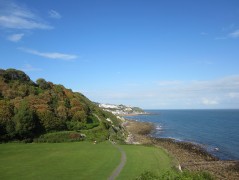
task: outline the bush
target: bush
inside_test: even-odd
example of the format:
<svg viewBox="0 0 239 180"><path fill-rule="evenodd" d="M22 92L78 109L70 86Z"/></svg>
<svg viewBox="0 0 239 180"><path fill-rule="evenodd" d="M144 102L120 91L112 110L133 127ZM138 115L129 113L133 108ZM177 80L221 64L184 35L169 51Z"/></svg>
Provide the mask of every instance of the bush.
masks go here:
<svg viewBox="0 0 239 180"><path fill-rule="evenodd" d="M86 140L93 141L99 141L99 142L107 140L109 137L109 131L108 131L103 128L99 126L99 127L94 128L89 130L82 131L85 135L86 133Z"/></svg>
<svg viewBox="0 0 239 180"><path fill-rule="evenodd" d="M42 135L38 138L33 141L36 142L43 142L52 143L69 142L75 142L84 140L84 135L83 135L80 133L72 131L64 131L60 132L49 133Z"/></svg>

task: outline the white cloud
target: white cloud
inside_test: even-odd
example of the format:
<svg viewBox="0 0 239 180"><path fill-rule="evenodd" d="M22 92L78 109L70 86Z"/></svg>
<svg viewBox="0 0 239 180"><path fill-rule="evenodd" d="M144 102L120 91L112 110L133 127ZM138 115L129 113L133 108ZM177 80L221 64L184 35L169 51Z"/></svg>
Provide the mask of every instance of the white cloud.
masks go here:
<svg viewBox="0 0 239 180"><path fill-rule="evenodd" d="M220 103L216 100L214 99L203 98L202 100L202 104L207 105L207 106L210 105L216 105Z"/></svg>
<svg viewBox="0 0 239 180"><path fill-rule="evenodd" d="M39 56L46 58L53 59L65 60L67 61L72 60L77 58L77 56L72 54L67 54L56 52L40 52L36 50L25 48L17 48L27 53L33 54Z"/></svg>
<svg viewBox="0 0 239 180"><path fill-rule="evenodd" d="M133 86L124 86L123 84L120 90L117 86L115 89L107 90L107 92L103 89L97 89L97 92L86 92L86 95L93 100L100 102L105 102L123 104L129 104L149 109L157 108L160 109L191 109L218 108L239 108L239 99L236 97L239 97L239 75L204 81L179 81L175 80L171 81L160 81L145 85L144 83L135 87Z"/></svg>
<svg viewBox="0 0 239 180"><path fill-rule="evenodd" d="M61 19L61 15L56 11L55 10L51 10L48 12L49 16L50 17L56 19Z"/></svg>
<svg viewBox="0 0 239 180"><path fill-rule="evenodd" d="M239 38L239 29L229 34L230 37L235 38Z"/></svg>
<svg viewBox="0 0 239 180"><path fill-rule="evenodd" d="M21 70L25 72L35 71L39 71L43 70L40 68L36 68L29 64L25 64L22 69L21 67Z"/></svg>
<svg viewBox="0 0 239 180"><path fill-rule="evenodd" d="M18 42L19 41L23 38L24 34L22 33L18 33L20 34L13 34L7 37L9 38L6 38L10 41L14 42Z"/></svg>
<svg viewBox="0 0 239 180"><path fill-rule="evenodd" d="M53 27L48 24L41 19L41 18L34 14L31 10L26 7L24 7L10 1L6 1L2 0L0 2L1 3L0 8L1 9L0 14L0 27L12 29L52 29Z"/></svg>

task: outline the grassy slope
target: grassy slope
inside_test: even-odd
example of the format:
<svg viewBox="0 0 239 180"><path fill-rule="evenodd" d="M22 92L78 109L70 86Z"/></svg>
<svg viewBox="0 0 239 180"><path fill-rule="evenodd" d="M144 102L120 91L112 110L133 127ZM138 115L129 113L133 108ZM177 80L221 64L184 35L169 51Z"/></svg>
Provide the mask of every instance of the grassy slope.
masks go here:
<svg viewBox="0 0 239 180"><path fill-rule="evenodd" d="M150 147L138 145L122 145L121 147L124 149L127 155L127 162L124 169L123 170L119 176L118 179L133 179L138 176L143 172L148 170L153 172L156 174L162 173L169 170L169 171L172 170L172 159L169 157L165 151L159 148L154 147Z"/></svg>
<svg viewBox="0 0 239 180"><path fill-rule="evenodd" d="M120 162L120 152L108 142L99 143L95 145L89 142L81 142L79 143L51 143L47 144L42 143L36 144L17 144L13 143L5 144L0 144L0 179L45 179L43 180L52 179L99 179L97 180L106 179ZM150 170L157 173L171 169L171 160L164 151L158 148L141 146L127 145L120 146L124 149L127 155L127 161L125 166L118 179L133 179L146 170Z"/></svg>

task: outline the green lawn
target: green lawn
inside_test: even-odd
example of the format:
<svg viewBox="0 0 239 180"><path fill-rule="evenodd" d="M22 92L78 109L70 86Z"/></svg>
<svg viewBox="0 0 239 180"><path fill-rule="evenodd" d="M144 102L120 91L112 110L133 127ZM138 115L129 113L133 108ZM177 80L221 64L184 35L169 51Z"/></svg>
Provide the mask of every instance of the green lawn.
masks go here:
<svg viewBox="0 0 239 180"><path fill-rule="evenodd" d="M0 180L11 179L45 179L43 180L52 179L69 179L67 180L76 179L106 179L111 173L120 161L120 152L108 142L101 143L94 145L93 143L85 142L81 142L77 143L52 143L46 144L42 143L36 144L20 144L14 143L4 144L0 144Z"/></svg>
<svg viewBox="0 0 239 180"><path fill-rule="evenodd" d="M124 149L127 155L127 162L124 169L123 170L118 178L119 179L133 179L138 176L143 172L148 170L154 172L155 174L159 174L169 170L172 170L172 160L165 151L159 148L154 147L150 147L138 145L122 145L121 147Z"/></svg>
<svg viewBox="0 0 239 180"><path fill-rule="evenodd" d="M0 144L0 180L11 179L22 179L26 180L31 179L41 179L45 180L50 179L65 179L69 180L74 179L89 180L98 179L96 180L106 179L120 162L120 157L121 155L117 148L108 142L99 143L95 145L89 142L79 142L75 143L43 143L21 144L16 143ZM127 157L127 161L125 166L118 179L133 179L146 170L150 170L159 173L165 170L171 169L171 160L163 150L154 147L150 147L127 145L120 145L125 150Z"/></svg>

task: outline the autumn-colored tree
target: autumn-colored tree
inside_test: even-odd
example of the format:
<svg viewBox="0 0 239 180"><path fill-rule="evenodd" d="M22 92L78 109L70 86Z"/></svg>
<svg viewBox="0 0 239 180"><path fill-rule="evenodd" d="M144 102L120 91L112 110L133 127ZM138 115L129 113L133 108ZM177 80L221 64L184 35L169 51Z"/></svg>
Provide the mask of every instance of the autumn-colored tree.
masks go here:
<svg viewBox="0 0 239 180"><path fill-rule="evenodd" d="M67 108L65 106L61 105L57 108L56 113L57 111L57 117L63 120L64 121L66 121L68 117Z"/></svg>
<svg viewBox="0 0 239 180"><path fill-rule="evenodd" d="M92 128L89 124L94 124L92 113L100 114L95 109L95 105L81 93L74 93L71 89L67 89L61 85L56 85L41 78L34 83L24 72L13 69L8 69L6 70L0 69L0 141L15 139L22 139L32 138L40 133L42 134L48 132L66 130L78 130Z"/></svg>
<svg viewBox="0 0 239 180"><path fill-rule="evenodd" d="M52 111L47 111L49 110L42 112L38 114L40 121L40 122L47 133L48 132L53 131L57 131L64 130L66 126L65 122L60 119L57 118Z"/></svg>

